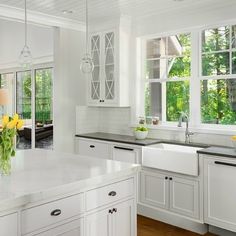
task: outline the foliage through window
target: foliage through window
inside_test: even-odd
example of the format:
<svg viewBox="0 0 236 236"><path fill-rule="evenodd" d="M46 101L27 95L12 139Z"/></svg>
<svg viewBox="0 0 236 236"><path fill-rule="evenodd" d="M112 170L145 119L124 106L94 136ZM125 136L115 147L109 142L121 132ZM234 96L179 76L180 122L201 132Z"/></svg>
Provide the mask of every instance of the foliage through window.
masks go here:
<svg viewBox="0 0 236 236"><path fill-rule="evenodd" d="M207 124L236 125L236 81L235 77L236 71L236 26L225 26L223 27L215 28L202 31L202 46L201 50L202 60L202 69L201 90L201 122Z"/></svg>
<svg viewBox="0 0 236 236"><path fill-rule="evenodd" d="M177 121L179 117L179 113L183 111L189 114L189 79L191 75L191 38L190 34L180 34L171 36L146 40L145 73L146 82L145 91L145 116L156 116L165 121Z"/></svg>

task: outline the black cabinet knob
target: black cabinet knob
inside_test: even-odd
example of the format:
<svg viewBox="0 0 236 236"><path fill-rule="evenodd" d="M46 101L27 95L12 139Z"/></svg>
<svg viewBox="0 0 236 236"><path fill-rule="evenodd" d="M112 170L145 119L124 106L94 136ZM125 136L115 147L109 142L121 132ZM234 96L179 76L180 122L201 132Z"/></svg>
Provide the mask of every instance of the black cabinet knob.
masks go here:
<svg viewBox="0 0 236 236"><path fill-rule="evenodd" d="M56 209L51 212L51 216L59 216L61 214L61 210L60 209Z"/></svg>
<svg viewBox="0 0 236 236"><path fill-rule="evenodd" d="M113 212L117 213L115 212L117 212L117 208L113 208Z"/></svg>
<svg viewBox="0 0 236 236"><path fill-rule="evenodd" d="M94 145L90 145L90 148L95 148L95 146Z"/></svg>
<svg viewBox="0 0 236 236"><path fill-rule="evenodd" d="M114 191L112 191L107 194L110 196L116 196L117 193Z"/></svg>
<svg viewBox="0 0 236 236"><path fill-rule="evenodd" d="M113 214L113 210L111 209L109 209L108 213L111 214Z"/></svg>
<svg viewBox="0 0 236 236"><path fill-rule="evenodd" d="M167 180L168 178L166 175L165 179Z"/></svg>
<svg viewBox="0 0 236 236"><path fill-rule="evenodd" d="M171 177L168 179L171 181L174 179Z"/></svg>

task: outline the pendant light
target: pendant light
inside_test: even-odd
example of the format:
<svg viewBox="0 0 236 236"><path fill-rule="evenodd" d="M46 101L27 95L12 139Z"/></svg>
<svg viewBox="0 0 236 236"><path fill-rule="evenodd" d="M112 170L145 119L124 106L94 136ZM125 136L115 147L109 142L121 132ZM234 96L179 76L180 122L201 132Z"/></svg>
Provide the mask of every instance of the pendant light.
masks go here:
<svg viewBox="0 0 236 236"><path fill-rule="evenodd" d="M88 22L89 24L88 19L88 0L86 0L86 52L83 57L81 63L80 68L83 73L87 74L92 72L94 68L94 65L93 60L89 52L88 43Z"/></svg>
<svg viewBox="0 0 236 236"><path fill-rule="evenodd" d="M25 39L24 46L20 54L19 58L19 62L22 67L22 68L26 69L30 69L30 68L32 65L32 57L29 47L27 43L27 35L28 31L26 30L28 30L27 25L27 3L26 1L28 0L25 0L25 23L24 21L25 27Z"/></svg>

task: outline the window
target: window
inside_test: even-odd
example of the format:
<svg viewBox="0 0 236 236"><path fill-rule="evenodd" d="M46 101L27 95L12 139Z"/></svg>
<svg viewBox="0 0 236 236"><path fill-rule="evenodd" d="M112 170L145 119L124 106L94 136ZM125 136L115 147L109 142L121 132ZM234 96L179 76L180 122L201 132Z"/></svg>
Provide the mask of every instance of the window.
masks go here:
<svg viewBox="0 0 236 236"><path fill-rule="evenodd" d="M5 107L1 107L0 114L0 116L1 118L3 114L4 116L4 113L9 114L13 114L14 106L13 107L14 101L14 94L13 85L14 77L14 73L3 73L5 74L0 74L0 88L8 89L8 92L9 104L3 106Z"/></svg>
<svg viewBox="0 0 236 236"><path fill-rule="evenodd" d="M206 124L236 125L236 40L236 26L225 26L221 27L209 29L202 31L202 35L201 39L202 43L201 52L202 69L201 86L201 123Z"/></svg>
<svg viewBox="0 0 236 236"><path fill-rule="evenodd" d="M191 39L190 34L181 34L170 36L145 40L145 67L144 71L145 81L145 117L154 116L159 117L162 122L177 121L179 117L179 113L182 111L189 113L189 81L191 74Z"/></svg>

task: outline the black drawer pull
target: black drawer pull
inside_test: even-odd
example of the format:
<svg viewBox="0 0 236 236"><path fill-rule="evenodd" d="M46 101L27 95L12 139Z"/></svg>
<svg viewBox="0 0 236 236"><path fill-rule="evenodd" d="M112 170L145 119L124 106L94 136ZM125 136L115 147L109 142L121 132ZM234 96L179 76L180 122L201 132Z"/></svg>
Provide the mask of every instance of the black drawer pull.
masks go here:
<svg viewBox="0 0 236 236"><path fill-rule="evenodd" d="M107 194L110 196L116 196L117 193L114 191L112 191Z"/></svg>
<svg viewBox="0 0 236 236"><path fill-rule="evenodd" d="M60 209L56 209L51 212L51 216L59 216L61 214L61 210Z"/></svg>
<svg viewBox="0 0 236 236"><path fill-rule="evenodd" d="M90 148L95 148L95 146L94 145L90 145Z"/></svg>
<svg viewBox="0 0 236 236"><path fill-rule="evenodd" d="M135 149L122 147L114 146L115 149L118 149L130 151L135 151L133 150Z"/></svg>
<svg viewBox="0 0 236 236"><path fill-rule="evenodd" d="M236 164L223 162L217 161L215 161L215 164L222 165L230 166L235 167L236 167Z"/></svg>

